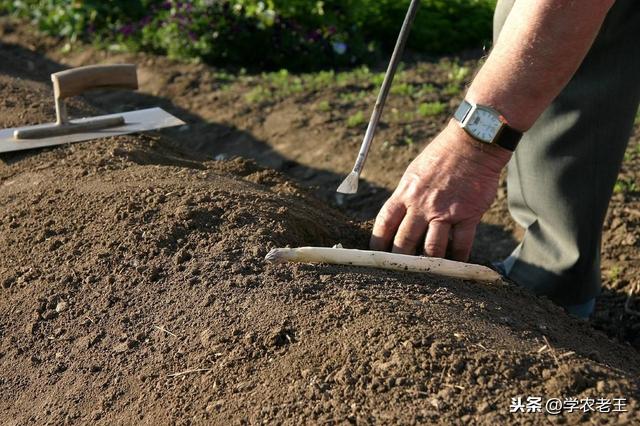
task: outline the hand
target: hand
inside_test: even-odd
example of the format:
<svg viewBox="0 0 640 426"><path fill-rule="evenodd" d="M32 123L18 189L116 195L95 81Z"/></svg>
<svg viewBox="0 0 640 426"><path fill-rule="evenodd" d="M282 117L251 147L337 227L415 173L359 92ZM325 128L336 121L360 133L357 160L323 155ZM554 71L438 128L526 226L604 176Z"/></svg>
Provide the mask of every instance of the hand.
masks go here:
<svg viewBox="0 0 640 426"><path fill-rule="evenodd" d="M499 147L480 143L469 136L452 120L444 131L439 134L408 167L394 192L381 209L376 219L370 243L371 249L386 251L391 247L394 253L415 254L423 240L425 255L436 257L444 257L448 249L453 260L464 261L468 259L477 226L484 212L488 209L496 195L500 173L512 154Z"/></svg>

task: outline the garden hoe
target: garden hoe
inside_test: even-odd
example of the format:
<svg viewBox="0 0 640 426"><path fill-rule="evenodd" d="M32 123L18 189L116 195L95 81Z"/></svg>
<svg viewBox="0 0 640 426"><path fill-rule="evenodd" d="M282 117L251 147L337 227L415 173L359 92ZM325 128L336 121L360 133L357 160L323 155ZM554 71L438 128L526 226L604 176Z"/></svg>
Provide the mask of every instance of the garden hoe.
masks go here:
<svg viewBox="0 0 640 426"><path fill-rule="evenodd" d="M402 26L376 102L355 164L353 170L345 179L338 188L337 192L345 194L356 194L358 187L358 181L366 160L387 96L400 60L409 34L410 28L414 20L417 10L419 4L419 0L412 0Z"/></svg>
<svg viewBox="0 0 640 426"><path fill-rule="evenodd" d="M137 90L138 84L136 66L131 64L119 64L117 65L100 65L81 67L58 72L51 75L57 119L56 123L38 125L27 127L0 130L0 153L52 146L67 143L77 142L156 129L181 125L186 123L160 108L154 108L108 115L70 120L66 110L65 99L85 92L92 89L124 89Z"/></svg>

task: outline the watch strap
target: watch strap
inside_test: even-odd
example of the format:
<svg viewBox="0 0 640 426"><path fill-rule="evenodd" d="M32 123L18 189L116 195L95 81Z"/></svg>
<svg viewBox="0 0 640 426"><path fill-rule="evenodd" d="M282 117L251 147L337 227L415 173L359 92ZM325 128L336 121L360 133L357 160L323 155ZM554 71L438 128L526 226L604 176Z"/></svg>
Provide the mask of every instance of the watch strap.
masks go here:
<svg viewBox="0 0 640 426"><path fill-rule="evenodd" d="M454 118L459 122L462 123L472 108L472 104L465 100L463 100L459 107L457 109L454 114Z"/></svg>
<svg viewBox="0 0 640 426"><path fill-rule="evenodd" d="M518 144L523 135L523 133L505 124L500 132L496 137L494 141L495 144L510 151L515 151Z"/></svg>

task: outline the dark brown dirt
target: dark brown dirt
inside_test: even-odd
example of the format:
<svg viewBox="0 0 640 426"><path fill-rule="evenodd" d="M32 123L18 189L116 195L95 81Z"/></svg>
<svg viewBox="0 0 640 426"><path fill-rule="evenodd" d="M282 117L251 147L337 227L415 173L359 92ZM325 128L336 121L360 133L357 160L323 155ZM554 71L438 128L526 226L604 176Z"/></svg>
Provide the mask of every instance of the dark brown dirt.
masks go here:
<svg viewBox="0 0 640 426"><path fill-rule="evenodd" d="M230 102L235 89L209 104L211 115L204 117L205 97L217 92L201 66L172 64L161 58L145 58L148 79L142 89L158 83L173 103L172 111L186 113L192 129L155 135L121 137L46 150L0 156L0 393L0 419L7 424L101 423L105 424L272 423L549 423L631 424L640 420L640 363L637 350L624 343L637 336L637 318L620 312L626 290L636 282L638 219L638 194L632 191L613 199L605 247L608 268L623 261L624 268L609 278L605 296L601 298L596 324L620 341L615 342L590 324L573 320L555 306L506 283L490 285L349 267L265 264L263 256L272 246L327 245L364 246L367 230L327 204L333 188L351 164L359 133L357 129L343 130L340 121L304 109L313 99L294 98L268 108L309 116L306 126L283 123L280 132L264 134L279 125L250 123L260 111ZM52 120L47 74L58 67L54 41L5 30L4 42L24 42L20 45L0 44L1 127ZM373 154L365 193L341 206L352 217L370 218L417 146L398 147L392 155ZM627 413L546 415L508 413L511 397L627 398ZM506 254L513 244L502 193L480 233L478 261ZM245 160L213 161L211 156L239 147L305 183L317 186L312 194L282 175ZM213 90L179 89L178 82L163 84L171 66ZM631 158L622 177L637 180L639 158ZM117 105L124 109L158 98L149 93ZM70 57L68 61L92 61L102 54L87 52ZM96 111L78 99L73 105L75 112ZM100 108L116 105L118 97L93 102ZM394 130L386 126L380 138L394 137ZM55 53L49 58L35 52L39 47ZM421 126L436 129L439 117ZM284 147L299 144L296 154ZM330 92L306 96L330 97ZM217 121L216 113L231 118ZM321 152L333 153L323 161Z"/></svg>

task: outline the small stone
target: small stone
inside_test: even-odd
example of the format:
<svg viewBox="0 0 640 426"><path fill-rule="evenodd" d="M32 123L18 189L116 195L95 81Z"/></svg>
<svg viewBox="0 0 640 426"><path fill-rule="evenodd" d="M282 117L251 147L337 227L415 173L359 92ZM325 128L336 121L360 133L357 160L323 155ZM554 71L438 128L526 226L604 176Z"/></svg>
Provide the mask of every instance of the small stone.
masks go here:
<svg viewBox="0 0 640 426"><path fill-rule="evenodd" d="M406 377L401 377L396 379L396 384L399 386L405 386L409 385L410 382L409 381Z"/></svg>
<svg viewBox="0 0 640 426"><path fill-rule="evenodd" d="M12 285L16 282L16 278L12 276L9 276L2 281L2 287L6 289L8 289L12 287Z"/></svg>
<svg viewBox="0 0 640 426"><path fill-rule="evenodd" d="M209 348L211 341L212 334L209 329L206 329L201 332L199 336L200 338L200 342L204 349Z"/></svg>
<svg viewBox="0 0 640 426"><path fill-rule="evenodd" d="M600 380L601 381L598 381L596 385L596 389L599 394L603 394L604 393L606 388L606 384L604 381Z"/></svg>
<svg viewBox="0 0 640 426"><path fill-rule="evenodd" d="M35 322L29 322L25 327L25 332L30 335L34 333L35 327L36 329L37 323Z"/></svg>
<svg viewBox="0 0 640 426"><path fill-rule="evenodd" d="M222 406L223 406L225 401L223 400L218 400L212 402L207 405L206 410L209 413L220 410Z"/></svg>
<svg viewBox="0 0 640 426"><path fill-rule="evenodd" d="M49 320L57 317L58 313L54 310L48 310L42 314L42 318L45 320Z"/></svg>
<svg viewBox="0 0 640 426"><path fill-rule="evenodd" d="M485 414L491 411L491 405L487 402L480 402L476 407L476 412L479 414Z"/></svg>
<svg viewBox="0 0 640 426"><path fill-rule="evenodd" d="M51 374L58 374L63 372L66 371L67 367L66 365L62 363L58 363L53 366L50 371L51 371Z"/></svg>
<svg viewBox="0 0 640 426"><path fill-rule="evenodd" d="M129 348L129 346L127 342L122 342L113 346L113 352L118 353L122 353L126 352Z"/></svg>
<svg viewBox="0 0 640 426"><path fill-rule="evenodd" d="M201 305L202 307L206 307L210 306L213 302L214 301L214 297L212 295L208 295L208 296L202 299L201 301Z"/></svg>
<svg viewBox="0 0 640 426"><path fill-rule="evenodd" d="M187 250L181 250L175 255L174 260L175 265L179 265L188 261L191 260L192 256Z"/></svg>
<svg viewBox="0 0 640 426"><path fill-rule="evenodd" d="M151 267L149 270L149 279L151 282L155 282L159 280L161 277L161 269L157 267Z"/></svg>
<svg viewBox="0 0 640 426"><path fill-rule="evenodd" d="M62 241L58 240L53 240L49 245L48 249L50 250L48 251L54 251L61 247L63 245Z"/></svg>
<svg viewBox="0 0 640 426"><path fill-rule="evenodd" d="M60 301L56 306L55 310L57 313L61 313L67 310L68 308L68 303L65 301Z"/></svg>

